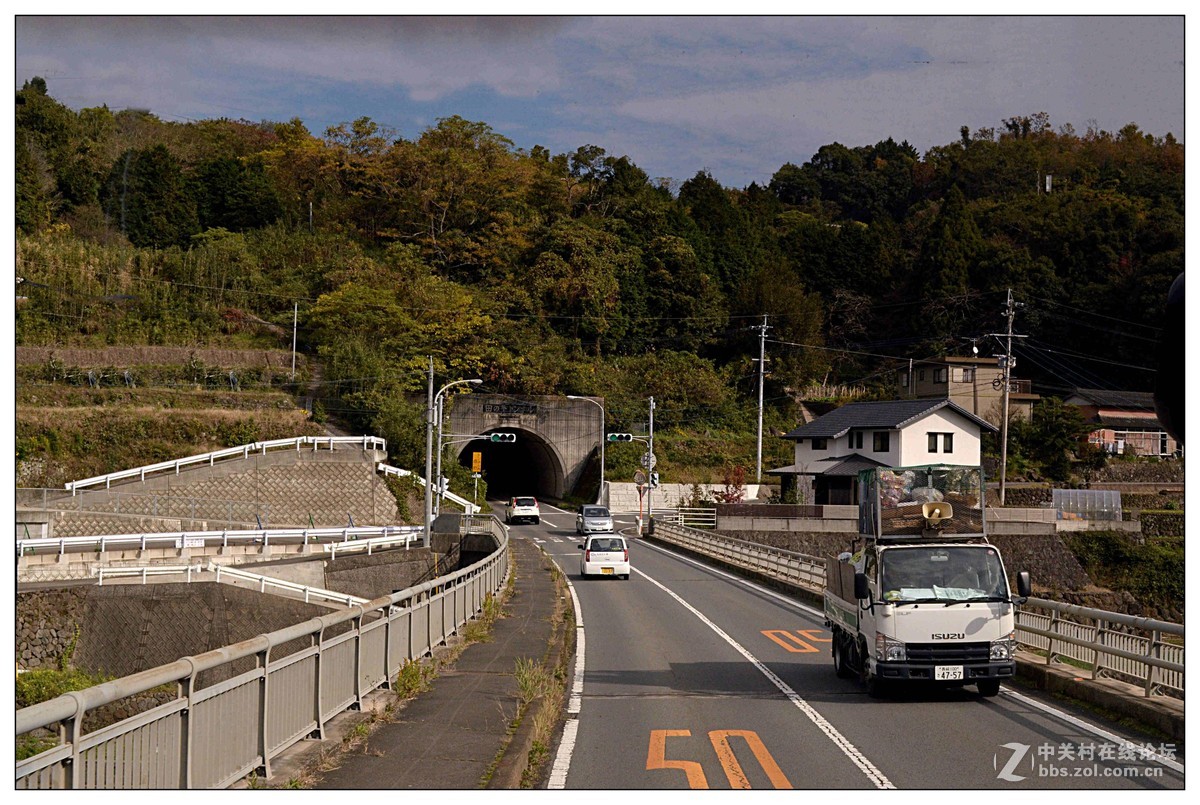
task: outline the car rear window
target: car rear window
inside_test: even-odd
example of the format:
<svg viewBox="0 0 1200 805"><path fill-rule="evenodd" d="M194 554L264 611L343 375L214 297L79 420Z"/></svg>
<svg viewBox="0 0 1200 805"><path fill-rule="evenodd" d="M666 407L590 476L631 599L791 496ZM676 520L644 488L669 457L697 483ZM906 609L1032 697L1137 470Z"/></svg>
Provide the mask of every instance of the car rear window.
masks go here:
<svg viewBox="0 0 1200 805"><path fill-rule="evenodd" d="M625 547L622 539L618 538L596 538L591 540L590 545L590 550L599 552L624 551Z"/></svg>
<svg viewBox="0 0 1200 805"><path fill-rule="evenodd" d="M537 504L536 499L531 497L524 497L520 498L515 498L515 506L527 507L536 506Z"/></svg>

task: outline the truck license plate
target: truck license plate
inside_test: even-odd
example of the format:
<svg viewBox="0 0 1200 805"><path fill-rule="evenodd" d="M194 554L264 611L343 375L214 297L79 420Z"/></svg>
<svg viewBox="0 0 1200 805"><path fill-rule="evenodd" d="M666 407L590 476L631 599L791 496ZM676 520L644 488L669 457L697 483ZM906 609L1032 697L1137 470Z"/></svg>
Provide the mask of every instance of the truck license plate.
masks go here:
<svg viewBox="0 0 1200 805"><path fill-rule="evenodd" d="M959 680L963 679L963 666L959 665L946 666L940 665L935 667L935 680Z"/></svg>
<svg viewBox="0 0 1200 805"><path fill-rule="evenodd" d="M610 575L614 573L614 568L610 567L602 567L602 574ZM960 671L961 674L961 668Z"/></svg>

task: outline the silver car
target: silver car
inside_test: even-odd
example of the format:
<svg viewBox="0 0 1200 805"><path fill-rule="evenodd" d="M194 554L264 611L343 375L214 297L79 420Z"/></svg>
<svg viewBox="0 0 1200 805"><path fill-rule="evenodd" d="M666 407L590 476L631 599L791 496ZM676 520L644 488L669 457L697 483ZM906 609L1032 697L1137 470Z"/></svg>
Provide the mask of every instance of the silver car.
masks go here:
<svg viewBox="0 0 1200 805"><path fill-rule="evenodd" d="M578 511L576 519L576 530L578 534L605 533L613 531L613 519L608 509L602 506L584 504Z"/></svg>

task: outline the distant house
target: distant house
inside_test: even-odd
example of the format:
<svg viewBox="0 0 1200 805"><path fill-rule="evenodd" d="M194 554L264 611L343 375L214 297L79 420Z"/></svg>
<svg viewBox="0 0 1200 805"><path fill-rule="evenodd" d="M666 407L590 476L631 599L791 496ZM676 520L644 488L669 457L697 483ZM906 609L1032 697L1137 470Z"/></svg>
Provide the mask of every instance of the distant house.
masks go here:
<svg viewBox="0 0 1200 805"><path fill-rule="evenodd" d="M857 502L857 472L876 466L915 466L932 464L979 465L981 432L997 432L996 426L947 399L901 400L850 403L800 426L783 436L795 441L794 464L765 471L780 478L782 494L802 489L801 501L818 504L852 504Z"/></svg>
<svg viewBox="0 0 1200 805"><path fill-rule="evenodd" d="M953 357L916 361L898 370L896 388L897 396L902 399L948 399L976 416L984 419L999 427L1003 402L1003 370L997 366L996 358L969 357ZM1040 395L1032 393L1030 380L1010 378L1009 409L1016 418L1027 421L1031 418L1033 404L1040 399Z"/></svg>
<svg viewBox="0 0 1200 805"><path fill-rule="evenodd" d="M1144 456L1172 456L1179 452L1180 447L1157 418L1152 393L1078 388L1065 399L1063 403L1077 406L1087 421L1095 427L1087 439L1111 454L1118 455L1129 453Z"/></svg>

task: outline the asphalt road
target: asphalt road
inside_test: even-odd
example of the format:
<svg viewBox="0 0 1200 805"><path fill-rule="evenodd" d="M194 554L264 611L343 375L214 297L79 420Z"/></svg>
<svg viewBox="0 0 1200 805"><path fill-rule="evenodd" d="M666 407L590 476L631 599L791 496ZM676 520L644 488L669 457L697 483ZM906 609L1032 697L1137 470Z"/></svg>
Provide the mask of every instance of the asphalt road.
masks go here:
<svg viewBox="0 0 1200 805"><path fill-rule="evenodd" d="M568 719L548 787L572 789L1111 789L1150 790L1183 789L1183 759L1174 746L1133 734L1017 687L1005 686L998 698L984 699L972 688L911 690L889 700L870 699L857 682L835 677L821 613L809 606L643 540L631 539L632 578L580 578L574 514L543 504L541 525L513 526L512 536L535 540L560 565L574 591L583 626L581 694L577 719ZM616 529L633 536L633 515L617 515Z"/></svg>

